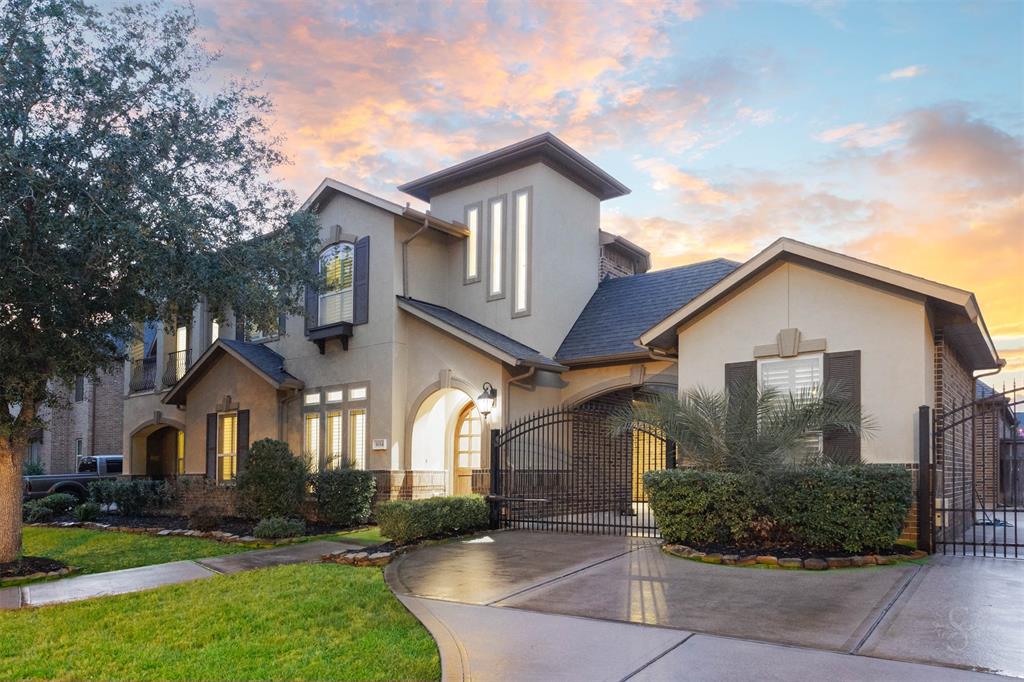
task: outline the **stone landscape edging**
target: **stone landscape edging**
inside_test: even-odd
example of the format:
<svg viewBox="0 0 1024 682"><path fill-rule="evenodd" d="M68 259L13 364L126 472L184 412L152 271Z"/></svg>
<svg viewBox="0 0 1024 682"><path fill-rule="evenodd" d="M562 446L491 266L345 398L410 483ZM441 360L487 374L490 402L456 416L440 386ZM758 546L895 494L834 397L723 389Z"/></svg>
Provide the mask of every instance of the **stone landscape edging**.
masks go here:
<svg viewBox="0 0 1024 682"><path fill-rule="evenodd" d="M94 522L69 521L65 522L33 523L24 525L34 527L76 528L151 535L158 536L179 536L209 539L225 543L262 546L270 545L274 546L290 544L305 541L306 535L293 538L271 539L263 539L248 535L238 535L220 531L201 531L189 529L174 528L119 526Z"/></svg>
<svg viewBox="0 0 1024 682"><path fill-rule="evenodd" d="M65 567L54 571L44 572L39 572L22 576L18 576L5 578L0 578L0 588L18 586L24 583L45 579L54 578L62 578L77 574L82 570L78 567L66 566Z"/></svg>
<svg viewBox="0 0 1024 682"><path fill-rule="evenodd" d="M814 557L803 559L795 557L779 557L769 554L751 554L747 555L712 553L706 553L681 544L664 543L661 550L672 556L709 564L737 566L746 567L759 566L775 567L793 570L797 569L818 571L823 570L860 567L874 565L889 565L926 557L927 553L916 549L911 555L900 555L871 554L842 557L830 557L822 558Z"/></svg>

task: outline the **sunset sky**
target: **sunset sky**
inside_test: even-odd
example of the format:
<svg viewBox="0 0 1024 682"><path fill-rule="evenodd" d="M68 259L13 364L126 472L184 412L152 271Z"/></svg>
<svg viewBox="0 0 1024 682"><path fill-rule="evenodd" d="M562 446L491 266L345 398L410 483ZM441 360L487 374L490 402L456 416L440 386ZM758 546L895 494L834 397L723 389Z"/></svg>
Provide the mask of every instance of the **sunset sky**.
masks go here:
<svg viewBox="0 0 1024 682"><path fill-rule="evenodd" d="M221 52L214 79L242 76L261 80L276 102L275 126L293 163L279 172L301 199L326 175L403 203L412 200L395 190L396 184L549 129L632 188L632 194L603 204L603 226L650 249L656 269L719 256L744 260L779 236L790 236L973 291L1007 366L1007 378L1024 376L1024 2L845 3L840 1L681 3L376 2L361 4L325 0L272 3L235 0L198 0L196 11L208 46Z"/></svg>

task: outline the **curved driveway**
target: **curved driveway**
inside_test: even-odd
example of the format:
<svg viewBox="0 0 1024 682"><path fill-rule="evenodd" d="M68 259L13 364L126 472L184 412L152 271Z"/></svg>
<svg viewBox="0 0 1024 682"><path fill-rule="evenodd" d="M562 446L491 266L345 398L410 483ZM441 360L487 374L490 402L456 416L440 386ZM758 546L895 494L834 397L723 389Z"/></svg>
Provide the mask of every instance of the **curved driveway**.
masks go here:
<svg viewBox="0 0 1024 682"><path fill-rule="evenodd" d="M1024 677L1024 643L1020 605L1024 603L1024 563L991 559L934 559L925 566L912 564L821 572L766 570L701 564L666 556L649 540L502 530L472 541L458 541L423 547L400 558L386 569L389 583L402 600L432 630L441 647L446 679L726 679L756 671L760 679L798 679L824 674L837 678L958 679L973 676L963 669L988 670Z"/></svg>

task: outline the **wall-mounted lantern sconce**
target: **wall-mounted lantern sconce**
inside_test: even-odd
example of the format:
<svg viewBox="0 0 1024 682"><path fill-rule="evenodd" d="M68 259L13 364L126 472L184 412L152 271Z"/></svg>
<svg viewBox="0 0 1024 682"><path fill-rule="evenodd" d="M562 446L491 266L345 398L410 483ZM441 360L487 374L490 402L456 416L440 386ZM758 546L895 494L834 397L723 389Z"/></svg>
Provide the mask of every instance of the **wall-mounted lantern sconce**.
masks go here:
<svg viewBox="0 0 1024 682"><path fill-rule="evenodd" d="M497 389L492 386L489 382L484 382L482 392L476 400L477 409L485 420L493 409L497 393Z"/></svg>

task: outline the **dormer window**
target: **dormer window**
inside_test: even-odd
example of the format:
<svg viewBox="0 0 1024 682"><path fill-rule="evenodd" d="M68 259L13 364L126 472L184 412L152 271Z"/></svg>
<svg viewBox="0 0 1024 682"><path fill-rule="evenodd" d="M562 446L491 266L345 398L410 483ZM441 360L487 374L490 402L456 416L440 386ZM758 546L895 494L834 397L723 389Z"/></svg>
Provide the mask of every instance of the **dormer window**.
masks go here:
<svg viewBox="0 0 1024 682"><path fill-rule="evenodd" d="M349 243L339 243L329 247L322 252L320 259L320 272L324 280L324 285L319 295L319 322L320 326L352 321L353 311L354 247Z"/></svg>

